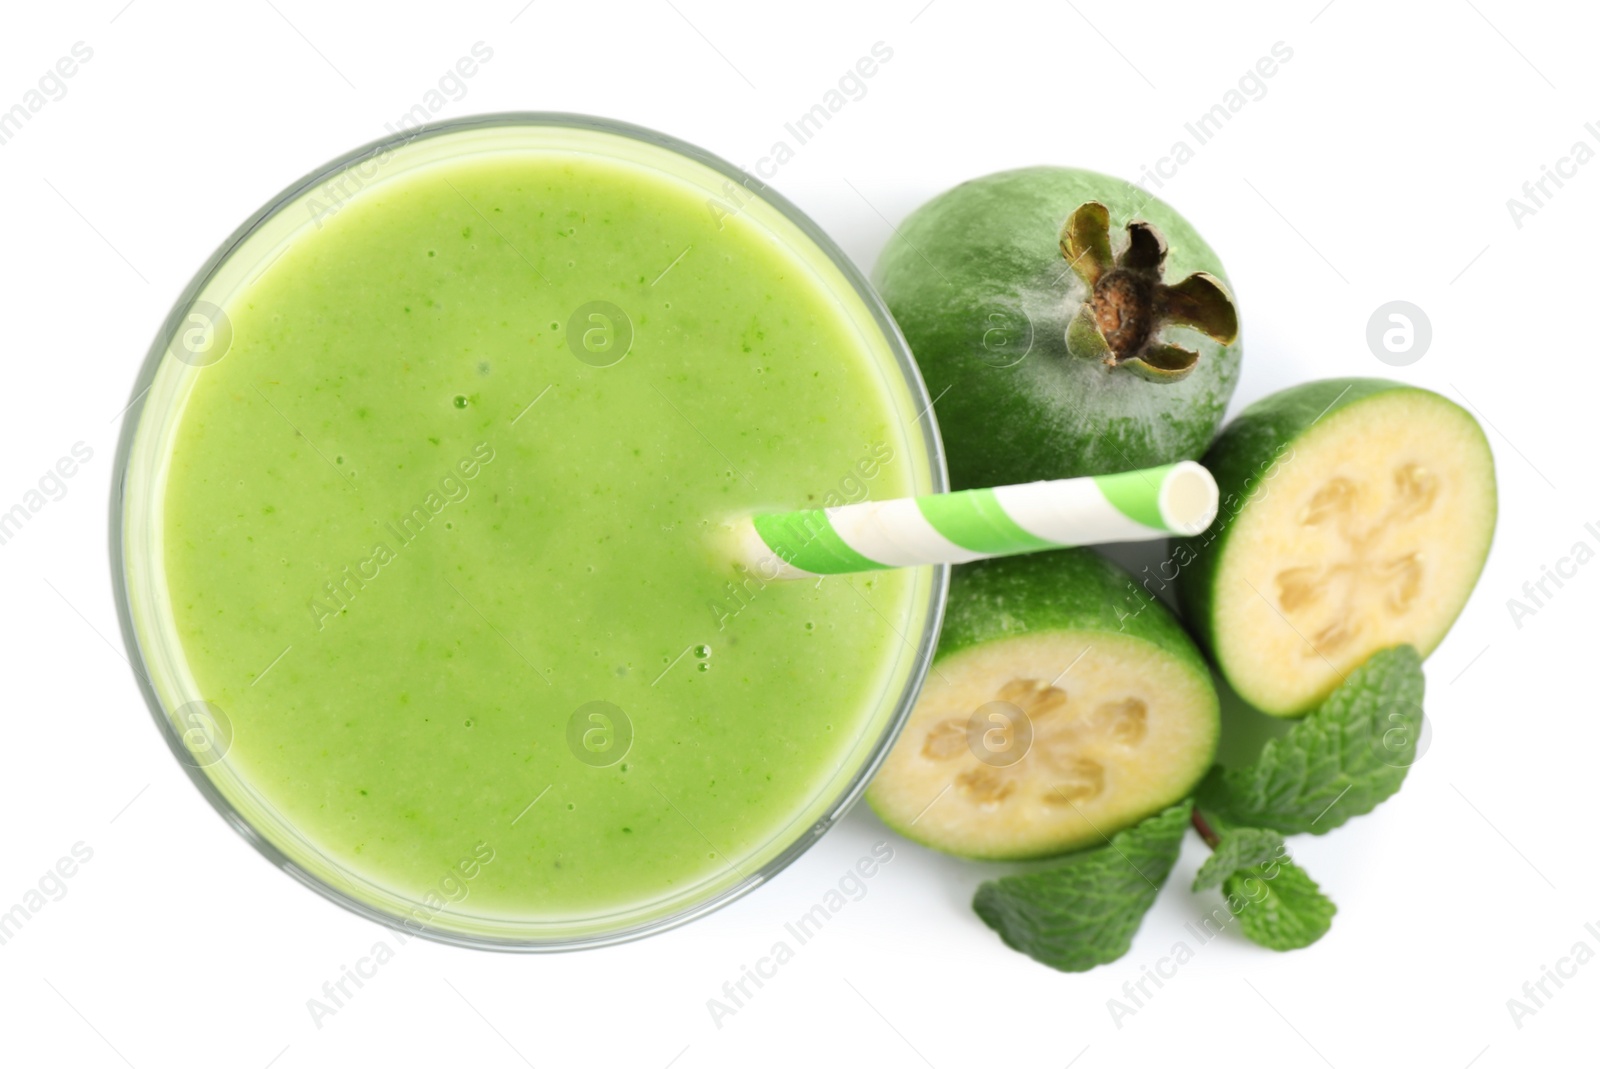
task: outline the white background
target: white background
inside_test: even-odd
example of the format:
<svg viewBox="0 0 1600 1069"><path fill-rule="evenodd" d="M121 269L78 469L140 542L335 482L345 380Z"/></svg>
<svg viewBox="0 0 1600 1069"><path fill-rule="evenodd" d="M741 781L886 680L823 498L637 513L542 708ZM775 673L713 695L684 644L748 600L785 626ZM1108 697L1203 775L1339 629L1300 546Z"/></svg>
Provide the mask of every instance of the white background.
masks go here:
<svg viewBox="0 0 1600 1069"><path fill-rule="evenodd" d="M766 5L717 0L340 5L307 0L97 3L10 5L0 37L0 109L12 105L79 40L94 56L0 153L6 389L0 436L0 508L10 507L79 440L94 457L0 554L5 700L0 762L0 910L11 906L80 840L94 856L0 953L0 1062L84 1066L629 1065L1111 1066L1237 1062L1298 1066L1591 1064L1600 964L1587 965L1518 1029L1505 1004L1581 939L1600 952L1600 860L1592 845L1598 723L1591 684L1600 565L1587 565L1519 628L1506 603L1597 525L1593 242L1600 166L1584 166L1518 227L1505 202L1592 133L1597 17L1576 4L1282 0L1232 4L914 0ZM862 807L771 886L690 927L621 948L552 957L499 956L412 942L318 1029L306 1001L388 932L338 909L273 870L205 805L157 735L123 659L108 577L106 504L119 414L151 336L187 279L237 223L301 174L382 133L479 40L495 53L440 117L516 108L592 112L664 130L749 167L878 40L894 57L773 180L867 268L905 213L960 179L1043 161L1138 177L1280 40L1294 57L1162 190L1223 255L1244 312L1246 358L1236 405L1313 376L1390 374L1470 404L1488 426L1500 473L1501 527L1477 595L1427 668L1433 740L1399 797L1324 837L1294 839L1295 854L1340 906L1331 934L1310 950L1278 955L1229 934L1206 946L1119 1029L1106 1006L1219 901L1186 890L1203 850L1194 839L1126 959L1083 975L1058 974L1004 948L967 908L983 871L899 841ZM896 858L743 1009L716 1028L706 1005L881 838ZM1432 348L1411 367L1388 369L1367 349L1367 317L1393 299L1413 301L1432 319Z"/></svg>

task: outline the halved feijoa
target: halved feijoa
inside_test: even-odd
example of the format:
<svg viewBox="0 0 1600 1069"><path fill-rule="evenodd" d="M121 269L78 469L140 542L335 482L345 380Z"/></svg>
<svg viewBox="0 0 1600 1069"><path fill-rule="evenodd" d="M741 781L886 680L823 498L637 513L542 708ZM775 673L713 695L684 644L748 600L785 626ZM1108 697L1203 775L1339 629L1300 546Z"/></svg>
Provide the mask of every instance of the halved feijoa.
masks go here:
<svg viewBox="0 0 1600 1069"><path fill-rule="evenodd" d="M1219 726L1218 702L1207 666L1175 618L1119 568L1088 550L1066 550L977 562L956 568L937 658L909 722L868 792L869 802L887 824L914 840L955 855L991 859L1039 858L1094 844L1185 797L1213 761Z"/></svg>
<svg viewBox="0 0 1600 1069"><path fill-rule="evenodd" d="M1256 402L1231 422L1205 457L1223 496L1218 520L1206 534L1175 544L1173 558L1184 616L1211 652L1222 674L1246 701L1270 715L1298 716L1321 702L1349 672L1380 648L1409 643L1425 656L1437 646L1462 609L1480 573L1492 539L1497 510L1496 481L1490 446L1476 420L1454 402L1424 389L1380 379L1336 379L1303 384Z"/></svg>

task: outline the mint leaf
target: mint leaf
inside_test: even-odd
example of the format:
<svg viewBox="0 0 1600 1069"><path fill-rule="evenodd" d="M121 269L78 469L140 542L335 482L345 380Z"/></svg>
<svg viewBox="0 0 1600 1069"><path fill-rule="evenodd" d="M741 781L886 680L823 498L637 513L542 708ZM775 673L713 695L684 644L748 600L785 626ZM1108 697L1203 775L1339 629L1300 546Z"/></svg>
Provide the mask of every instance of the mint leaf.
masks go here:
<svg viewBox="0 0 1600 1069"><path fill-rule="evenodd" d="M1224 892L1245 936L1261 946L1280 951L1303 948L1317 941L1329 930L1337 906L1320 891L1317 884L1295 863L1286 859L1263 864L1231 874L1223 883ZM1233 910L1235 899L1243 900L1242 908Z"/></svg>
<svg viewBox="0 0 1600 1069"><path fill-rule="evenodd" d="M1197 872L1191 889L1197 892L1218 886L1235 873L1281 857L1284 849L1284 838L1276 832L1262 828L1236 828L1220 829L1221 841Z"/></svg>
<svg viewBox="0 0 1600 1069"><path fill-rule="evenodd" d="M1284 832L1321 834L1371 810L1399 789L1415 756L1421 728L1424 680L1417 651L1406 645L1374 652L1321 706L1291 728L1287 735L1267 742L1254 766L1237 770L1214 768L1199 790L1201 806L1234 823Z"/></svg>
<svg viewBox="0 0 1600 1069"><path fill-rule="evenodd" d="M1221 884L1229 912L1238 919L1241 932L1255 943L1280 951L1301 948L1317 941L1329 930L1336 908L1302 869L1288 858L1282 835L1259 828L1233 827L1217 820L1215 827L1216 846L1197 874L1193 885L1196 892Z"/></svg>
<svg viewBox="0 0 1600 1069"><path fill-rule="evenodd" d="M980 918L1010 947L1056 969L1077 973L1118 959L1129 950L1133 936L1176 861L1193 805L1187 800L1113 836L1107 845L1076 854L1052 866L984 882L977 890L972 906Z"/></svg>

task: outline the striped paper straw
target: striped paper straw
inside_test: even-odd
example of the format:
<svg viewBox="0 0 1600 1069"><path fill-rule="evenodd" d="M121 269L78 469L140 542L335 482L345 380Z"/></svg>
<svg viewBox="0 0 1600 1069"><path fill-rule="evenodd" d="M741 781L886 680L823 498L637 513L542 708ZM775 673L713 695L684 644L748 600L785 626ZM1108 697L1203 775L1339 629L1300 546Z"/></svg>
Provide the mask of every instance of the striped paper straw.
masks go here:
<svg viewBox="0 0 1600 1069"><path fill-rule="evenodd" d="M1097 543L1140 541L1201 533L1210 525L1218 510L1218 488L1210 472L1196 462L1185 462L1116 474L1048 481L800 511L755 515L744 526L744 558L764 578L795 578L941 563L962 563L985 558Z"/></svg>

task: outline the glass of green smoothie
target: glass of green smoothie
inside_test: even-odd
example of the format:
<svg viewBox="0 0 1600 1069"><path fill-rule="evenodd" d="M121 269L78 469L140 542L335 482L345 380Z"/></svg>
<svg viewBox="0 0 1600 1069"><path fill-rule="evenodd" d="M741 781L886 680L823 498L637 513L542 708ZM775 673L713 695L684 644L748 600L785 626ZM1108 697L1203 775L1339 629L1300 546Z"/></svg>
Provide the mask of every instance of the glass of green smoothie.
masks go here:
<svg viewBox="0 0 1600 1069"><path fill-rule="evenodd" d="M243 225L197 274L163 325L135 385L114 481L112 556L124 634L150 710L200 791L269 861L358 914L451 944L541 951L614 943L686 922L772 879L849 808L887 751L927 671L948 583L945 566L807 581L773 580L732 563L722 536L741 515L944 491L944 464L923 384L888 313L847 257L793 205L717 157L648 130L580 116L511 113L416 128L360 149L295 183Z"/></svg>

